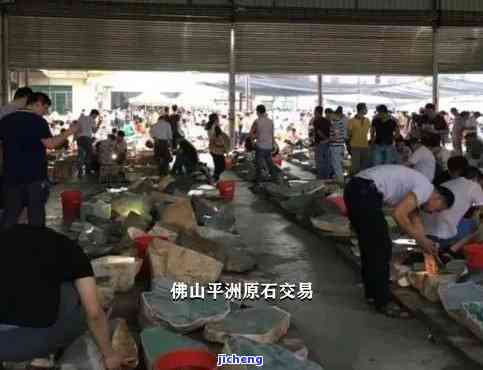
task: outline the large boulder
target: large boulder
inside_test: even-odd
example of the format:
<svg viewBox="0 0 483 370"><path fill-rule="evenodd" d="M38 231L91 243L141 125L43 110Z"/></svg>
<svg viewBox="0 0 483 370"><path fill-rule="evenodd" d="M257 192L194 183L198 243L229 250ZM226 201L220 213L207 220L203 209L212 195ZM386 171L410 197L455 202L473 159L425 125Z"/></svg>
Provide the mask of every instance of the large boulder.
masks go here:
<svg viewBox="0 0 483 370"><path fill-rule="evenodd" d="M276 307L262 307L258 308L251 308L234 311L220 321L207 324L204 329L204 338L211 342L224 343L227 338L234 337L243 337L261 343L275 343L288 332L290 324L290 314Z"/></svg>
<svg viewBox="0 0 483 370"><path fill-rule="evenodd" d="M170 242L159 239L155 239L150 245L148 252L148 257L150 262L152 277L163 277L170 278L177 281L182 281L188 283L193 283L197 282L204 284L218 280L223 268L223 263L207 255L195 251L191 249L182 247Z"/></svg>
<svg viewBox="0 0 483 370"><path fill-rule="evenodd" d="M148 219L150 218L150 212L151 208L147 198L141 195L125 192L113 198L112 203L112 211L114 215L122 218L123 219L128 217L129 213L133 212L139 215Z"/></svg>
<svg viewBox="0 0 483 370"><path fill-rule="evenodd" d="M139 229L145 231L148 229L151 224L151 220L145 217L143 217L138 214L134 212L130 212L127 217L123 220L122 227L123 225L123 231L126 232L130 227L134 227Z"/></svg>
<svg viewBox="0 0 483 370"><path fill-rule="evenodd" d="M134 286L135 278L140 269L142 261L133 257L117 256L107 256L91 261L95 277L98 278L107 278L111 287L117 292L125 292L129 290Z"/></svg>
<svg viewBox="0 0 483 370"><path fill-rule="evenodd" d="M194 212L191 203L190 199L186 198L187 199L180 199L169 205L165 207L161 216L161 222L166 225L175 228L176 230L188 232L193 232L196 230L197 224Z"/></svg>
<svg viewBox="0 0 483 370"><path fill-rule="evenodd" d="M220 230L209 227L199 227L198 232L201 237L212 242L217 243L223 247L224 260L222 261L224 264L224 271L229 272L236 272L241 273L249 271L256 267L256 259L248 250L246 245L240 236Z"/></svg>
<svg viewBox="0 0 483 370"><path fill-rule="evenodd" d="M105 220L110 220L112 211L111 204L100 199L99 200L88 202L84 202L81 207L80 216L81 220L85 221L89 221L89 217L92 216Z"/></svg>
<svg viewBox="0 0 483 370"><path fill-rule="evenodd" d="M166 326L178 332L185 333L189 333L204 327L207 323L223 319L230 311L230 304L223 298L217 297L216 301L212 296L207 295L204 299L187 299L174 300L171 290L174 282L170 280L162 279L156 279L151 292L143 292L141 298L141 315L144 326L157 326L161 325ZM189 286L189 291L197 288L204 289L198 286Z"/></svg>

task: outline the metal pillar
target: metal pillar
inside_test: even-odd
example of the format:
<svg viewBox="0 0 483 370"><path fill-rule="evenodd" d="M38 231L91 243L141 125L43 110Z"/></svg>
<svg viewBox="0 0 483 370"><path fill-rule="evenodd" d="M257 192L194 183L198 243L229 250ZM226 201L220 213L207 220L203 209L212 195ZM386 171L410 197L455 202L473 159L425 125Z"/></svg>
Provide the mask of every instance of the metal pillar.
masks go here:
<svg viewBox="0 0 483 370"><path fill-rule="evenodd" d="M437 26L433 26L432 41L432 99L437 111L438 111L439 101L439 53L438 44L439 46L439 31Z"/></svg>
<svg viewBox="0 0 483 370"><path fill-rule="evenodd" d="M318 74L317 77L317 86L318 98L317 102L318 106L323 106L323 76L322 74Z"/></svg>
<svg viewBox="0 0 483 370"><path fill-rule="evenodd" d="M250 75L248 74L246 75L245 84L245 91L246 107L246 111L248 112L252 112L252 103L250 79Z"/></svg>
<svg viewBox="0 0 483 370"><path fill-rule="evenodd" d="M1 73L1 102L3 106L8 103L10 99L10 79L8 65L8 18L4 9L2 12L2 17L1 21L2 25L1 32L1 52L2 58L1 62L2 66Z"/></svg>
<svg viewBox="0 0 483 370"><path fill-rule="evenodd" d="M236 117L235 119L236 111L236 72L235 49L235 28L233 24L231 28L230 39L230 62L229 85L229 133L233 145L235 138L235 129Z"/></svg>

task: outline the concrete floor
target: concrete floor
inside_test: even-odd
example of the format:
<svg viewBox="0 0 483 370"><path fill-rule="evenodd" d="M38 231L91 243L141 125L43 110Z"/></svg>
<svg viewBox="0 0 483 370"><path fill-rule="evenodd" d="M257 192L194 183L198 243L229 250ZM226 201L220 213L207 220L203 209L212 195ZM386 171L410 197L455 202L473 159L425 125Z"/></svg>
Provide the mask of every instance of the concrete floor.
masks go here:
<svg viewBox="0 0 483 370"><path fill-rule="evenodd" d="M247 183L239 182L233 204L237 220L237 228L252 252L256 254L259 267L248 279L266 282L292 282L309 281L313 283L314 297L311 302L284 301L280 305L292 314L292 322L310 349L312 358L323 365L325 370L470 370L479 368L467 362L448 347L434 344L427 340L429 332L418 320L393 320L373 313L363 300L359 277L354 271L335 251L331 241L325 241L287 220L270 203L255 196L249 191ZM59 191L68 188L79 188L92 191L92 185L56 185L48 205L49 225L59 225L61 214Z"/></svg>
<svg viewBox="0 0 483 370"><path fill-rule="evenodd" d="M300 302L294 301L284 302L280 305L292 314L292 320L316 359L328 370L470 370L480 368L469 363L444 345L436 345L427 340L429 332L422 323L416 320L395 320L373 313L363 300L359 277L354 271L335 251L331 241L324 241L286 219L269 203L254 196L248 189L248 184L239 182L234 203L238 230L253 252L258 255L260 277L271 282L292 282L309 281L313 283L314 297L311 302Z"/></svg>

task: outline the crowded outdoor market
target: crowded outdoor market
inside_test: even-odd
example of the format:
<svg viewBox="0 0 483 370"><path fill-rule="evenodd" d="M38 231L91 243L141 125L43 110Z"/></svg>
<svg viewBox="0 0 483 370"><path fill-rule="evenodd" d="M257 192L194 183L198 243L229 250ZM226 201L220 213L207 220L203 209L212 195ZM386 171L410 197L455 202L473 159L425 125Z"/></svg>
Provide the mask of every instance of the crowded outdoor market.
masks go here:
<svg viewBox="0 0 483 370"><path fill-rule="evenodd" d="M82 1L2 1L0 52L0 239L5 254L0 263L0 370L47 369L74 370L199 370L264 368L270 370L471 370L483 367L483 234L481 225L483 201L483 83L482 5L477 1L278 0Z"/></svg>

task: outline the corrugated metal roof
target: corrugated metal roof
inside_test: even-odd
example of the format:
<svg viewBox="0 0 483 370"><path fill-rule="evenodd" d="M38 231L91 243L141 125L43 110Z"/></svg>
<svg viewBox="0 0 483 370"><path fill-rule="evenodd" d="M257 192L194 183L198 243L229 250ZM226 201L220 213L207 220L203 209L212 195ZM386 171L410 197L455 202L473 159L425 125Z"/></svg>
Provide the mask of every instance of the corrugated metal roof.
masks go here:
<svg viewBox="0 0 483 370"><path fill-rule="evenodd" d="M479 0L441 0L441 10L458 11L472 11L476 12L479 11L483 11L483 1Z"/></svg>
<svg viewBox="0 0 483 370"><path fill-rule="evenodd" d="M275 6L278 7L308 8L316 8L339 9L354 9L356 1L352 0L275 0Z"/></svg>
<svg viewBox="0 0 483 370"><path fill-rule="evenodd" d="M276 24L247 23L245 24L236 24L237 36L237 71L244 73L311 73L344 74L431 74L432 66L432 31L430 27L367 26Z"/></svg>
<svg viewBox="0 0 483 370"><path fill-rule="evenodd" d="M362 9L392 10L431 10L433 0L359 0L359 8Z"/></svg>
<svg viewBox="0 0 483 370"><path fill-rule="evenodd" d="M440 73L457 73L483 71L483 28L446 27L440 29L439 42L439 65Z"/></svg>
<svg viewBox="0 0 483 370"><path fill-rule="evenodd" d="M227 71L229 64L229 24L121 20L58 18L9 17L9 66L15 68L80 69L117 70L206 71Z"/></svg>

